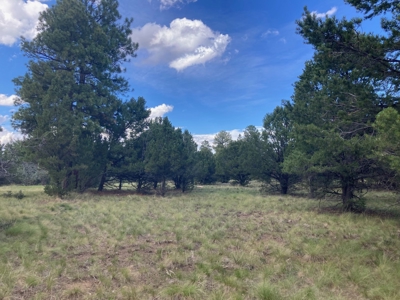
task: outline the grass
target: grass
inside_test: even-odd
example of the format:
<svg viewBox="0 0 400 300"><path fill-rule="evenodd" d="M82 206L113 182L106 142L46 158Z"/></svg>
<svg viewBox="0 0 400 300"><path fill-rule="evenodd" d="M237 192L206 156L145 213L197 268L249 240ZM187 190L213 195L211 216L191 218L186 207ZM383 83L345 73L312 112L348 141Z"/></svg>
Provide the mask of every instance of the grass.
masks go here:
<svg viewBox="0 0 400 300"><path fill-rule="evenodd" d="M41 187L6 186L0 188L0 195L10 191L14 194L20 190L28 197L21 199L0 197L0 299L400 299L400 208L392 205L397 200L389 193L369 193L368 198L370 210L363 214L340 213L329 203L288 196L261 196L257 189L226 186L206 186L196 189L190 194L171 194L163 197L122 194L93 194L73 195L66 201L45 196Z"/></svg>

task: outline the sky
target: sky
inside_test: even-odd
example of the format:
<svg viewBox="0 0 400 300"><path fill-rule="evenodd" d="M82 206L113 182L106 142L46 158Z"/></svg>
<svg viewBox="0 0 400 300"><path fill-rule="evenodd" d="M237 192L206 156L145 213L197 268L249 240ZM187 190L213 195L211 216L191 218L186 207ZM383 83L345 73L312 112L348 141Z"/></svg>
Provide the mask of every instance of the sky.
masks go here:
<svg viewBox="0 0 400 300"><path fill-rule="evenodd" d="M313 50L296 32L296 20L300 19L305 5L321 19L327 15L350 19L361 15L342 0L142 0L119 0L119 11L123 17L134 18L132 25L132 40L139 43L137 54L126 66L125 78L129 81L132 90L128 97L144 97L152 117L167 116L174 126L189 130L198 144L204 140L212 141L214 135L222 130L229 131L235 139L249 125L262 126L264 117L284 100L289 100L293 92L293 84L301 74L306 61L312 58ZM0 135L0 144L22 137L10 124L11 117L17 108L12 105L16 89L11 79L25 74L27 60L19 48L19 37L23 36L29 40L37 35L36 26L40 12L55 4L56 0L0 0L0 126L4 127ZM362 30L369 32L379 30L379 19L363 24Z"/></svg>

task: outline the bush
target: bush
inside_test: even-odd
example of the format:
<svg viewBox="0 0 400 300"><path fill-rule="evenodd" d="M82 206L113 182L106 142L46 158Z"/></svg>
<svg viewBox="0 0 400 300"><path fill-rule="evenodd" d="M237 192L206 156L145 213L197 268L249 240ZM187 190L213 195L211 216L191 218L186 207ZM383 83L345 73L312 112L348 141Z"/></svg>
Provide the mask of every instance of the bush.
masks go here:
<svg viewBox="0 0 400 300"><path fill-rule="evenodd" d="M14 194L14 197L18 199L22 199L27 196L24 195L26 194L22 194L24 193L20 190L18 193Z"/></svg>
<svg viewBox="0 0 400 300"><path fill-rule="evenodd" d="M20 190L18 193L13 194L12 191L8 191L5 193L3 193L3 196L7 198L9 198L13 197L17 199L22 199L27 196Z"/></svg>

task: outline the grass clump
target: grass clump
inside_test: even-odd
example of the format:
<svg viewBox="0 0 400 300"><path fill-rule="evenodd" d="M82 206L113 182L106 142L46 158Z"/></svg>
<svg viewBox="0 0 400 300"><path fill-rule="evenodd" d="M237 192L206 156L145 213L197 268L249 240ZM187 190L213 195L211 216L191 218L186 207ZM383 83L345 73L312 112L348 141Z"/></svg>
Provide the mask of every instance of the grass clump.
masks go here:
<svg viewBox="0 0 400 300"><path fill-rule="evenodd" d="M263 283L263 284L257 287L256 291L256 295L257 299L264 300L278 300L283 299L279 293L274 287L267 283Z"/></svg>

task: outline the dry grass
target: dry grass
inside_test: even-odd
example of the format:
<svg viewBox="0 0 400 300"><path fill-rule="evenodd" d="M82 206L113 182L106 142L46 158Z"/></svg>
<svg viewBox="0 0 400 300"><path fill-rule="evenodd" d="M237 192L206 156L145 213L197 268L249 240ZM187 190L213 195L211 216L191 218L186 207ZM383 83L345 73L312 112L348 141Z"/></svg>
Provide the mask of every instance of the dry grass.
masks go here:
<svg viewBox="0 0 400 300"><path fill-rule="evenodd" d="M357 215L339 212L323 202L321 208L318 202L301 198L273 196L261 196L256 189L225 186L205 186L185 195L176 194L165 197L143 196L124 193L99 195L93 194L75 195L66 200L55 199L45 196L39 187L1 187L0 193L22 190L28 196L22 200L0 197L0 299L400 299L400 208L389 206L396 201L392 195L385 193L369 194L371 210L364 214Z"/></svg>

